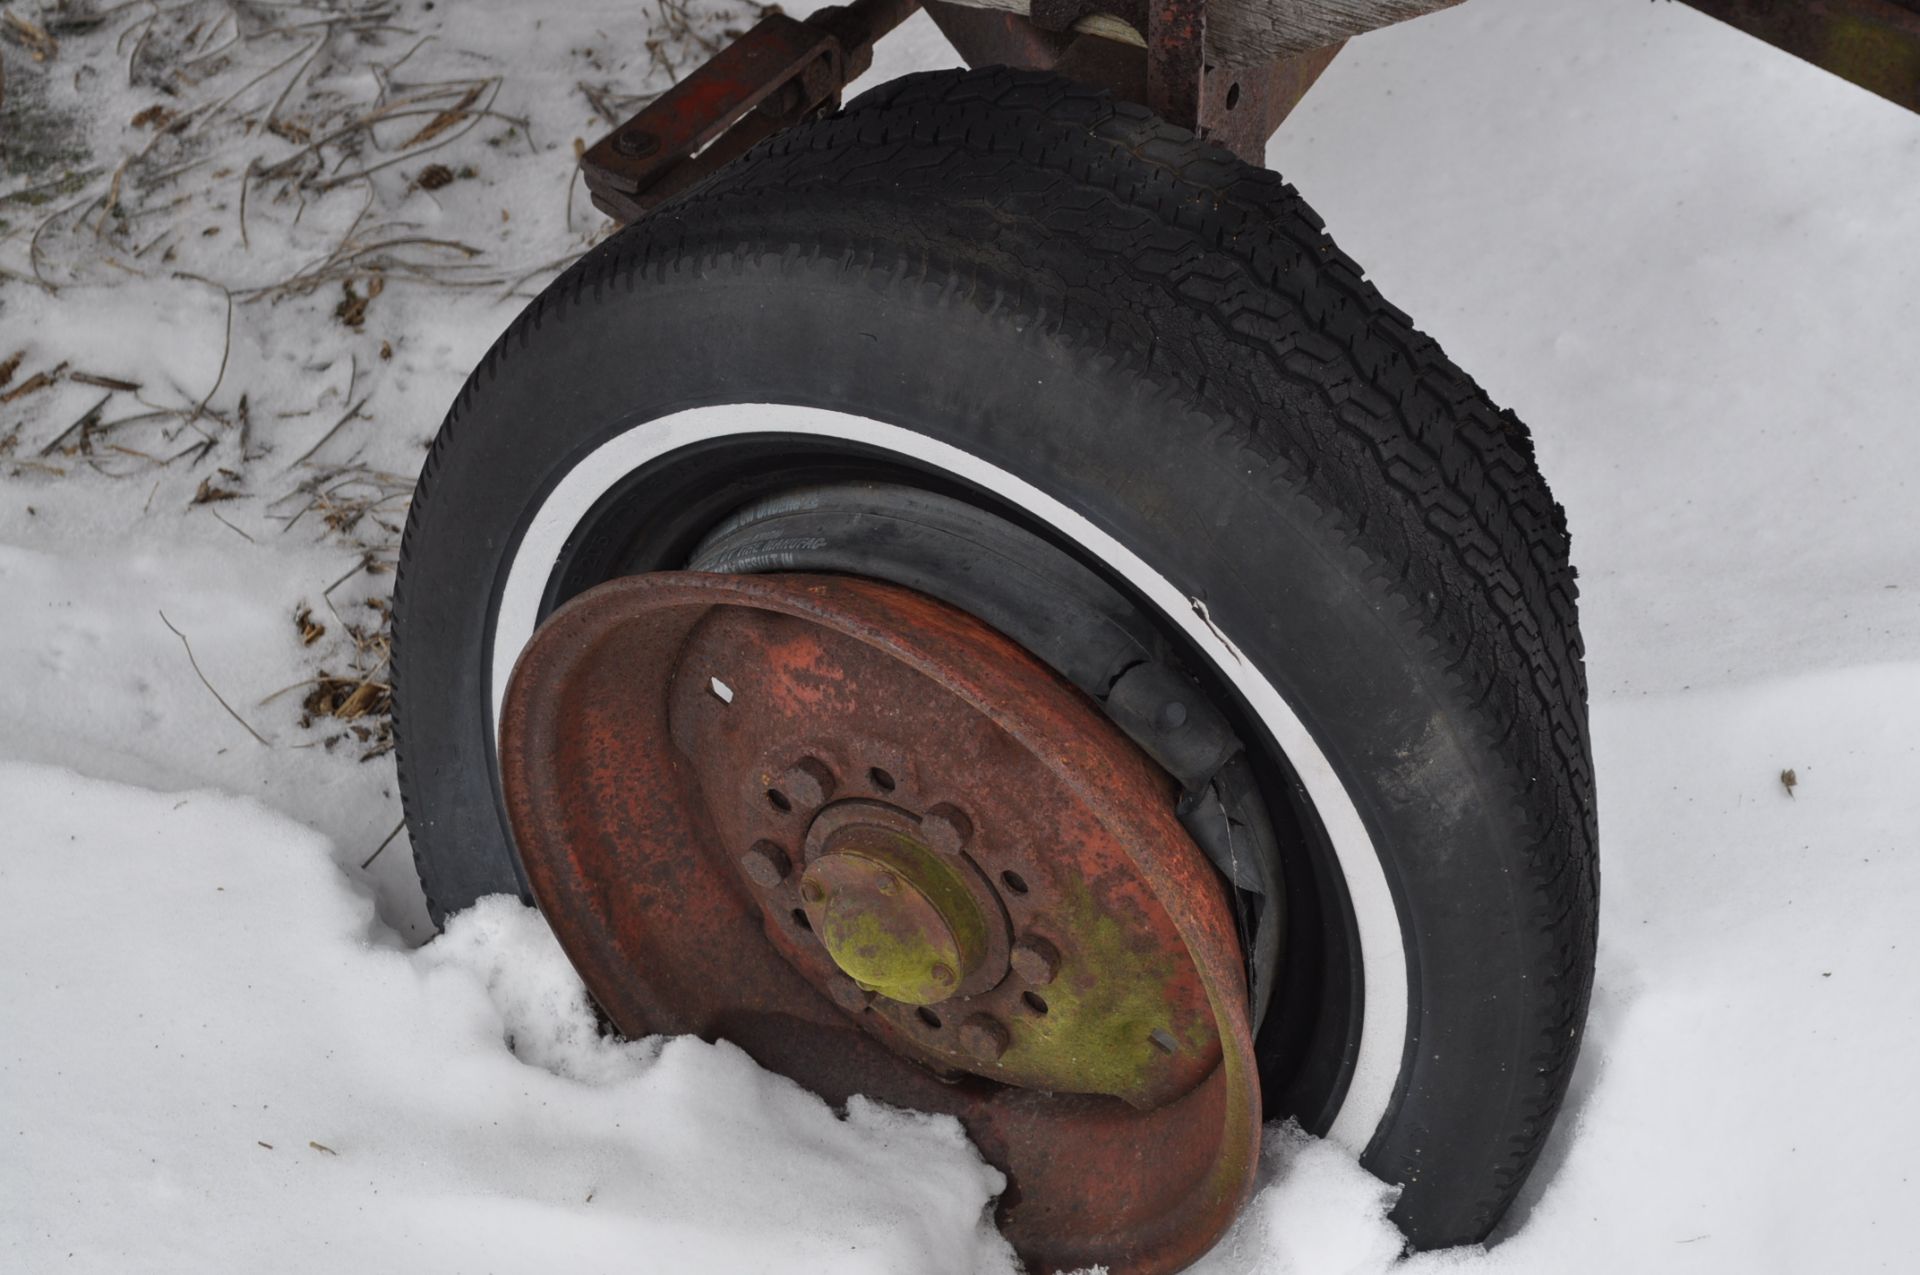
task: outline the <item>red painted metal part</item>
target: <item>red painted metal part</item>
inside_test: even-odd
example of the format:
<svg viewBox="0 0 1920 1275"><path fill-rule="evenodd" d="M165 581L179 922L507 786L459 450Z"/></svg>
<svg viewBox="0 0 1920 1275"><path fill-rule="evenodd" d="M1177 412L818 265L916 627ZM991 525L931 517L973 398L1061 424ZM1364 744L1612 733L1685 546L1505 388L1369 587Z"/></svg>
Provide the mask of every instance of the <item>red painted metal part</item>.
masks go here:
<svg viewBox="0 0 1920 1275"><path fill-rule="evenodd" d="M773 12L584 153L579 164L595 206L624 222L691 186L772 133L839 104L840 91L871 64L873 42L913 13L919 0L860 0L849 6L823 10L802 21Z"/></svg>
<svg viewBox="0 0 1920 1275"><path fill-rule="evenodd" d="M900 588L842 577L658 574L615 581L582 595L542 625L513 675L501 722L502 782L514 834L537 899L593 994L621 1030L721 1036L836 1103L854 1094L960 1118L983 1153L1010 1176L998 1222L1034 1271L1099 1264L1131 1272L1177 1271L1211 1246L1249 1194L1258 1150L1259 1108L1240 952L1219 878L1173 816L1170 781L1079 692L972 617ZM808 866L874 819L975 874L1004 937L967 971L953 999L919 1007L868 998L835 967L808 927L820 910L798 894ZM1082 1017L1110 1030L1108 1065L1059 1068L1026 993L1103 1007Z"/></svg>

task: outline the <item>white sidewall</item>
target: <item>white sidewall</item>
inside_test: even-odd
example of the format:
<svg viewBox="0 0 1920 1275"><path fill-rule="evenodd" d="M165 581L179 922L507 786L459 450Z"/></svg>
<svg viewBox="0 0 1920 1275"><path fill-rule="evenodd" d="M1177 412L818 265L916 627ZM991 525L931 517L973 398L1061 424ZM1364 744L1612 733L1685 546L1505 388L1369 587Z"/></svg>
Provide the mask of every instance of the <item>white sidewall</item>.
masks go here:
<svg viewBox="0 0 1920 1275"><path fill-rule="evenodd" d="M1128 582L1186 634L1256 711L1301 778L1337 854L1357 924L1365 992L1360 1047L1348 1091L1328 1137L1358 1155L1371 1140L1387 1109L1398 1079L1408 1023L1408 968L1398 916L1379 857L1347 791L1291 706L1212 623L1201 605L1185 595L1132 550L1038 487L965 451L897 426L822 409L773 404L731 404L690 409L629 429L588 454L558 483L529 524L509 567L492 638L492 720L497 722L514 661L531 637L552 572L574 528L617 482L640 467L684 447L721 437L761 434L805 435L854 442L934 465L1028 511Z"/></svg>

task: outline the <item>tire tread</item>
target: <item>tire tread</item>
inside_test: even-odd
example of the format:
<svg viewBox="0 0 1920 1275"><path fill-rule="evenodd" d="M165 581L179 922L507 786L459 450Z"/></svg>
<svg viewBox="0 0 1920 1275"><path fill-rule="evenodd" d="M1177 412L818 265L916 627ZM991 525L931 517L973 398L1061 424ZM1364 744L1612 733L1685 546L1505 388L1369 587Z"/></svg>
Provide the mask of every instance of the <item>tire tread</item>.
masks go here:
<svg viewBox="0 0 1920 1275"><path fill-rule="evenodd" d="M1540 477L1529 432L1379 294L1290 184L1104 93L1040 74L998 69L908 75L869 92L838 113L777 135L673 204L601 245L559 279L498 340L468 380L425 460L397 570L404 590L414 527L435 517L434 479L477 393L549 323L566 323L603 297L682 270L724 270L737 253L767 250L735 228L772 218L803 193L830 195L879 218L909 202L992 185L1008 196L983 214L1020 229L1023 240L1067 246L1038 262L994 262L992 244L981 245L978 271L939 268L914 224L883 223L890 253L855 235L784 246L789 261L815 256L901 283L940 290L946 304L1038 321L1181 402L1204 402L1219 421L1218 445L1248 450L1319 509L1340 542L1399 604L1465 702L1478 739L1520 777L1507 816L1533 850L1523 867L1536 956L1552 991L1530 1046L1517 1127L1468 1210L1436 1226L1400 1218L1421 1247L1482 1239L1513 1200L1558 1112L1575 1062L1590 989L1597 920L1597 837L1584 665L1565 513ZM424 886L438 919L442 856L408 791L404 714L396 720L401 787ZM1323 419L1288 425L1259 410L1273 385L1310 389L1331 407ZM406 660L404 611L395 621L395 664Z"/></svg>

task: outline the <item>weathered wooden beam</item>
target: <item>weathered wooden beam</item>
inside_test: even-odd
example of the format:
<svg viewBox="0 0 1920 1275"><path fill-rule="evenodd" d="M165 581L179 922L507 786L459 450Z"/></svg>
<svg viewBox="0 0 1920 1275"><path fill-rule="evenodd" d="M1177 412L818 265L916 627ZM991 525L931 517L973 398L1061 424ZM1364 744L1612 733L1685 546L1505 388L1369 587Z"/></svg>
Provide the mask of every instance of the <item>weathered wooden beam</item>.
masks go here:
<svg viewBox="0 0 1920 1275"><path fill-rule="evenodd" d="M1920 112L1920 0L1681 0L1687 4L1908 109Z"/></svg>
<svg viewBox="0 0 1920 1275"><path fill-rule="evenodd" d="M1353 36L1456 4L1461 0L1209 0L1206 12L1206 54L1210 65L1233 68L1263 67L1290 56L1335 46ZM962 5L1028 14L1033 0L953 0Z"/></svg>

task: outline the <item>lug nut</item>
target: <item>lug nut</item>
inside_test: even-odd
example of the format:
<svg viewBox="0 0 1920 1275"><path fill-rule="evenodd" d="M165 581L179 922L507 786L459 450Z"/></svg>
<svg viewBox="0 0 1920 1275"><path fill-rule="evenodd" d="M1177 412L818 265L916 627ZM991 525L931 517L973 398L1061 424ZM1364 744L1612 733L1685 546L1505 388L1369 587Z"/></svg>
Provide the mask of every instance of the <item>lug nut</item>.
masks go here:
<svg viewBox="0 0 1920 1275"><path fill-rule="evenodd" d="M1044 986L1052 982L1057 975L1060 961L1058 949L1046 939L1036 936L1022 938L1013 948L1009 957L1012 968L1023 981L1032 986Z"/></svg>
<svg viewBox="0 0 1920 1275"><path fill-rule="evenodd" d="M776 780L776 786L794 805L805 808L819 808L831 798L836 786L835 778L831 770L816 757L807 756L794 763Z"/></svg>
<svg viewBox="0 0 1920 1275"><path fill-rule="evenodd" d="M948 966L942 963L935 963L930 970L930 977L935 984L944 987L951 986L954 982L955 976L953 970Z"/></svg>
<svg viewBox="0 0 1920 1275"><path fill-rule="evenodd" d="M952 806L943 804L934 807L922 818L920 831L925 844L940 853L950 855L959 854L973 835L973 826L966 815Z"/></svg>
<svg viewBox="0 0 1920 1275"><path fill-rule="evenodd" d="M891 873L882 872L875 882L877 891L884 895L891 895L897 892L899 885L898 878Z"/></svg>
<svg viewBox="0 0 1920 1275"><path fill-rule="evenodd" d="M997 1061L1007 1049L1011 1039L1007 1028L991 1015L979 1014L968 1019L960 1028L958 1035L960 1046L975 1059L985 1062Z"/></svg>
<svg viewBox="0 0 1920 1275"><path fill-rule="evenodd" d="M800 891L802 899L808 904L818 904L826 898L826 889L817 881L808 879L803 881Z"/></svg>
<svg viewBox="0 0 1920 1275"><path fill-rule="evenodd" d="M761 887L769 889L776 887L785 880L791 868L790 858L782 848L769 841L762 841L757 843L740 857L740 864L747 877Z"/></svg>
<svg viewBox="0 0 1920 1275"><path fill-rule="evenodd" d="M874 994L862 988L851 979L842 977L834 980L830 987L830 993L835 1002L848 1012L856 1014L868 1009Z"/></svg>

